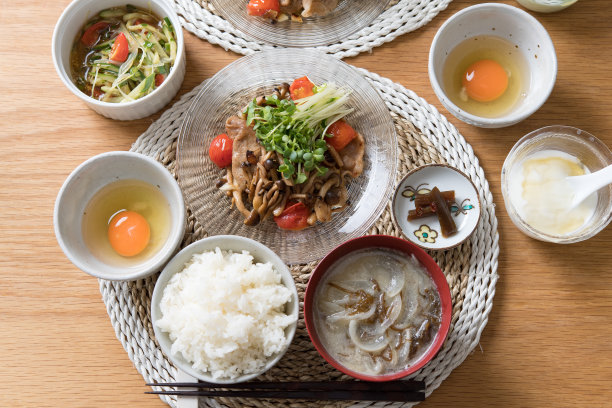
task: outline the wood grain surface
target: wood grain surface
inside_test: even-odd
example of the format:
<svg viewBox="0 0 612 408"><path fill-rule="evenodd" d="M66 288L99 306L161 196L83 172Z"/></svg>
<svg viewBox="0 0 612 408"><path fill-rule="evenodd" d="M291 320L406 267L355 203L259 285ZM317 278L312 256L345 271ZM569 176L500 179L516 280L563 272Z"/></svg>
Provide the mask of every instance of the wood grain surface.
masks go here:
<svg viewBox="0 0 612 408"><path fill-rule="evenodd" d="M499 278L493 308L479 346L421 406L428 407L612 407L612 227L586 242L565 246L537 242L521 234L506 215L500 189L500 171L506 154L521 136L544 125L567 124L587 130L612 147L612 7L607 0L582 0L565 11L548 15L533 13L549 31L557 51L559 68L556 86L548 102L534 115L518 125L498 130L478 129L458 121L441 106L430 86L427 74L428 48L437 29L450 15L477 1L457 0L425 27L346 62L371 70L406 86L437 107L456 126L473 147L488 178L496 202L500 236ZM132 122L116 122L102 117L87 108L62 85L54 69L50 53L53 27L69 0L0 0L0 179L0 330L0 407L164 407L157 397L143 394L147 389L115 335L100 295L97 280L81 272L66 259L55 240L52 222L53 204L64 178L83 160L109 150L127 150L159 115ZM187 72L180 94L184 94L239 56L212 45L186 32Z"/></svg>

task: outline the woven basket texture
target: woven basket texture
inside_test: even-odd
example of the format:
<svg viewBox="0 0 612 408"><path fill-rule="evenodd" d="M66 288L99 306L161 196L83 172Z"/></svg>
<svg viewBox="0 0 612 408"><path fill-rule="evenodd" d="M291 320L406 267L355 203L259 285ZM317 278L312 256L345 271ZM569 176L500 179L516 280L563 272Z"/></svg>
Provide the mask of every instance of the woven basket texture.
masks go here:
<svg viewBox="0 0 612 408"><path fill-rule="evenodd" d="M373 73L358 69L380 93L393 116L398 135L398 168L396 183L410 170L421 165L433 163L444 163L454 166L468 175L480 192L481 220L475 232L469 240L452 250L430 252L443 271L450 287L453 302L452 321L447 339L436 357L411 377L426 380L428 396L464 360L477 345L491 309L497 280L498 236L495 209L487 180L471 147L451 124L432 106L413 92ZM150 319L150 304L156 276L132 282L117 282L100 280L100 290L116 334L134 365L146 382L172 382L176 377L176 369L163 354L155 339ZM260 378L264 380L288 381L331 380L346 378L320 357L311 343L301 314L295 337L289 350L276 366ZM174 173L176 146L182 118L202 84L185 95L136 140L131 150L153 157ZM201 398L201 407L256 407L301 406L300 402L253 400L215 400ZM400 236L399 231L392 221L390 202L369 233ZM315 263L291 267L302 305L304 292ZM208 235L188 210L189 217L182 247ZM352 403L316 404L310 402L307 406L411 406L399 403ZM176 397L162 396L162 400L176 408Z"/></svg>
<svg viewBox="0 0 612 408"><path fill-rule="evenodd" d="M351 57L363 52L367 52L406 33L416 30L429 22L440 12L445 9L452 0L393 0L382 14L366 27L337 43L314 47L322 52L334 55L338 58ZM240 54L247 55L272 46L256 41L236 28L221 16L215 12L207 0L173 0L177 12L183 27L197 36L211 43Z"/></svg>

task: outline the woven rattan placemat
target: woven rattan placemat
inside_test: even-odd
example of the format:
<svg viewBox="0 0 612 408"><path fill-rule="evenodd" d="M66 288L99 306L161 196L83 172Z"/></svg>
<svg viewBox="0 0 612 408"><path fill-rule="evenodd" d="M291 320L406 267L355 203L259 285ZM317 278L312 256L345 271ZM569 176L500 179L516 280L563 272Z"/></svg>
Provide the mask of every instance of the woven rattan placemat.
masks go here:
<svg viewBox="0 0 612 408"><path fill-rule="evenodd" d="M464 360L477 344L491 308L497 279L498 233L492 196L483 172L470 146L457 131L436 109L411 91L375 74L359 69L380 93L391 112L397 129L399 145L397 183L411 168L430 163L444 163L457 167L471 178L480 193L481 219L476 231L468 241L453 250L430 252L444 272L451 290L453 303L452 322L446 342L434 359L412 377L426 381L428 396ZM176 376L176 370L163 354L156 341L150 319L150 303L156 276L133 282L116 282L100 280L101 293L117 335L135 366L147 382L172 382ZM344 376L321 358L311 343L305 328L301 312L294 340L289 350L276 366L260 378L268 380L286 381L339 379ZM161 116L134 144L131 150L152 156L174 173L176 145L182 118L201 85L185 95ZM291 402L256 400L215 400L201 399L200 406L258 407L263 406L300 406L299 402ZM399 231L393 223L390 203L369 233L399 236ZM315 263L291 267L301 302L309 278ZM189 212L187 227L182 247L208 235ZM348 406L352 403L329 404L308 402L308 406ZM177 405L175 397L162 396L163 400L173 407ZM376 406L401 405L376 403ZM355 406L375 405L368 403L361 403Z"/></svg>
<svg viewBox="0 0 612 408"><path fill-rule="evenodd" d="M337 43L316 47L319 51L331 54L339 58L354 56L362 52L367 52L406 33L413 31L427 24L439 13L446 8L452 0L392 0L382 14L366 27ZM180 20L184 28L199 37L211 43L240 54L247 55L272 46L256 41L235 27L217 13L211 6L208 0L173 0Z"/></svg>

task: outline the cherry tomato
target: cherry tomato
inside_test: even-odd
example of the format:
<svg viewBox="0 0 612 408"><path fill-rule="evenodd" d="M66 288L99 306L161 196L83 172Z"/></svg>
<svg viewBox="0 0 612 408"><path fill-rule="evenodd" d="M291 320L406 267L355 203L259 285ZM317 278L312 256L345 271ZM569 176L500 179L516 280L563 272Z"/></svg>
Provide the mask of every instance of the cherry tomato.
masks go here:
<svg viewBox="0 0 612 408"><path fill-rule="evenodd" d="M280 13L280 7L279 0L250 0L247 6L247 10L249 15L256 16L263 16L271 11L276 12L276 14ZM276 17L275 15L272 17Z"/></svg>
<svg viewBox="0 0 612 408"><path fill-rule="evenodd" d="M129 52L129 46L128 41L124 34L120 33L115 39L110 53L108 58L113 61L121 62L125 62L128 56Z"/></svg>
<svg viewBox="0 0 612 408"><path fill-rule="evenodd" d="M104 93L101 89L101 87L97 86L94 88L93 97L99 100L100 96L104 95Z"/></svg>
<svg viewBox="0 0 612 408"><path fill-rule="evenodd" d="M163 83L165 79L165 75L161 74L156 74L155 77L155 86L158 87Z"/></svg>
<svg viewBox="0 0 612 408"><path fill-rule="evenodd" d="M232 154L233 140L225 134L221 134L213 139L209 148L209 155L211 159L218 167L223 168L230 165L232 162Z"/></svg>
<svg viewBox="0 0 612 408"><path fill-rule="evenodd" d="M91 25L84 33L81 38L81 42L85 45L89 47L93 47L98 40L100 32L104 29L111 25L105 21L101 21Z"/></svg>
<svg viewBox="0 0 612 408"><path fill-rule="evenodd" d="M307 206L300 202L294 204L286 207L282 213L278 216L274 217L274 220L278 226L280 228L288 230L300 230L309 226L307 220L311 213Z"/></svg>
<svg viewBox="0 0 612 408"><path fill-rule="evenodd" d="M326 139L327 144L332 146L336 151L340 151L346 147L356 136L355 130L347 123L342 119L335 122L328 127L327 133L333 136Z"/></svg>
<svg viewBox="0 0 612 408"><path fill-rule="evenodd" d="M292 99L295 100L314 95L314 84L308 79L309 78L305 76L294 80L290 87L290 94Z"/></svg>

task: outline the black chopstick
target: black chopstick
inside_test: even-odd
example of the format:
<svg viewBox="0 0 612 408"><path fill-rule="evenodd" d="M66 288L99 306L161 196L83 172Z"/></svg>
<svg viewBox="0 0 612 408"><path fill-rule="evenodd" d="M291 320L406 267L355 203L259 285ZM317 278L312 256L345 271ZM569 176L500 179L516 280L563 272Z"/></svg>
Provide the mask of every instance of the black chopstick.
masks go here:
<svg viewBox="0 0 612 408"><path fill-rule="evenodd" d="M193 391L178 390L166 391L149 391L145 394L191 396L214 397L228 397L286 399L331 400L376 401L406 402L423 401L425 397L425 382L416 380L375 383L354 381L310 382L254 382L233 384L191 383L150 383L146 385L164 387L180 387L201 388L201 390ZM222 388L228 390L219 390L214 388Z"/></svg>
<svg viewBox="0 0 612 408"><path fill-rule="evenodd" d="M425 382L414 380L382 382L378 383L358 381L323 381L301 382L269 382L261 381L230 384L218 384L205 382L147 383L148 386L203 388L247 389L274 389L295 391L302 390L332 390L365 391L373 390L382 391L419 391L425 389Z"/></svg>
<svg viewBox="0 0 612 408"><path fill-rule="evenodd" d="M187 396L210 397L227 397L285 399L333 400L371 401L407 402L422 401L425 399L424 391L388 392L382 391L348 391L344 390L336 391L302 391L250 390L248 391L155 391L145 392L145 394L168 395Z"/></svg>

